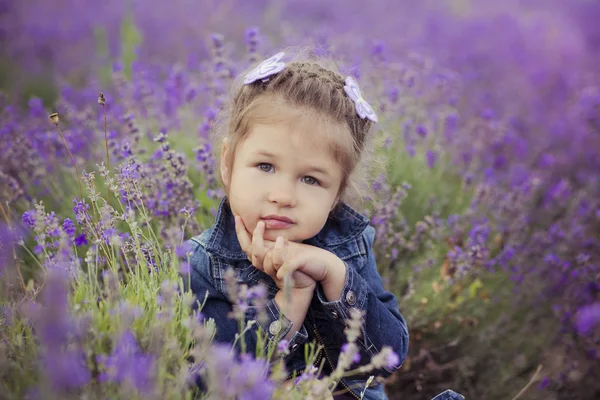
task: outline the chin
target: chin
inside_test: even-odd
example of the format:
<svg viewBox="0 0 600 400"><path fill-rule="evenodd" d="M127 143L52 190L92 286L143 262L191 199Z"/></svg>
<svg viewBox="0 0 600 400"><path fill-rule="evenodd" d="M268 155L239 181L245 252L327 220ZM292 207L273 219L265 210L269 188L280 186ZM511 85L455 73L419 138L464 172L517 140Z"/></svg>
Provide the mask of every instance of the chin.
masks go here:
<svg viewBox="0 0 600 400"><path fill-rule="evenodd" d="M276 241L277 237L281 236L286 240L293 242L301 242L307 238L299 237L288 230L283 229L279 230L275 229L269 229L265 231L264 239L274 242Z"/></svg>
<svg viewBox="0 0 600 400"><path fill-rule="evenodd" d="M267 229L264 235L264 239L275 242L278 236L280 236L287 240L289 240L293 241L293 236L295 235L291 235L290 232L286 232L286 230Z"/></svg>

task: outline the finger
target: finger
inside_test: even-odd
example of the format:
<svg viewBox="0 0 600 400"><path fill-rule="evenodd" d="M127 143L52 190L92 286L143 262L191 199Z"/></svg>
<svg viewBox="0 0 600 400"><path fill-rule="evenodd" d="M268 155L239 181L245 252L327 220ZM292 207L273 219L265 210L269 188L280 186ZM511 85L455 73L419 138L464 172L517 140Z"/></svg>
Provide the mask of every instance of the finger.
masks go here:
<svg viewBox="0 0 600 400"><path fill-rule="evenodd" d="M273 266L272 256L272 252L268 252L265 256L264 258L263 265L263 271L268 275L275 279L276 275L276 272Z"/></svg>
<svg viewBox="0 0 600 400"><path fill-rule="evenodd" d="M252 235L252 262L256 267L259 263L262 267L263 260L266 254L266 250L264 245L264 241L263 237L265 229L265 225L263 221L259 221L256 226L254 231Z"/></svg>
<svg viewBox="0 0 600 400"><path fill-rule="evenodd" d="M251 243L251 237L247 231L242 219L238 216L235 216L235 228L237 237L240 244L241 249L250 257Z"/></svg>
<svg viewBox="0 0 600 400"><path fill-rule="evenodd" d="M296 262L292 261L290 262L285 262L278 270L276 275L278 279L282 280L284 279L286 275L291 274L298 268L298 264Z"/></svg>
<svg viewBox="0 0 600 400"><path fill-rule="evenodd" d="M274 247L272 251L272 258L273 266L276 270L280 269L284 262L284 244L285 242L283 238L284 237L278 236Z"/></svg>

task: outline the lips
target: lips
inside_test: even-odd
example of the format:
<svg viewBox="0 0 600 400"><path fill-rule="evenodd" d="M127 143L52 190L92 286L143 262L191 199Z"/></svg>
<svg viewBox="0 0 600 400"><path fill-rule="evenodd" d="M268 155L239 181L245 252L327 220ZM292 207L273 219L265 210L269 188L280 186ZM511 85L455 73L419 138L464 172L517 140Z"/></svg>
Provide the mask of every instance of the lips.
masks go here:
<svg viewBox="0 0 600 400"><path fill-rule="evenodd" d="M268 229L284 229L289 227L293 225L294 223L292 220L286 217L277 215L268 215L268 216L261 218L265 223L265 227Z"/></svg>

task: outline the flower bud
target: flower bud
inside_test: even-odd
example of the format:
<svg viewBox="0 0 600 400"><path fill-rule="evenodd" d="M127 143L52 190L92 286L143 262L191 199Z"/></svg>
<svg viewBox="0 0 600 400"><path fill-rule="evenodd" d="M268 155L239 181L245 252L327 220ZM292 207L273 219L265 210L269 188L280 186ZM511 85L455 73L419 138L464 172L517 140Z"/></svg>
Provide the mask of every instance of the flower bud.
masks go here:
<svg viewBox="0 0 600 400"><path fill-rule="evenodd" d="M50 114L49 119L50 117L50 121L54 124L58 124L59 122L59 116L57 112Z"/></svg>

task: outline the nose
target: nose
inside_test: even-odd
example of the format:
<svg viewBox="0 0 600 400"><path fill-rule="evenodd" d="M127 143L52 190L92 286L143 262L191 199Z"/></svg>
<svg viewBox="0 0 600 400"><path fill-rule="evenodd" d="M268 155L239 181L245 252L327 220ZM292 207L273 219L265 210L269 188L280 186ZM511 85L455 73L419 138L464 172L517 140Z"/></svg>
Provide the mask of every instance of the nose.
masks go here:
<svg viewBox="0 0 600 400"><path fill-rule="evenodd" d="M291 207L295 206L296 202L296 198L295 189L294 185L287 182L276 182L269 192L268 197L269 202L276 204L281 207Z"/></svg>

